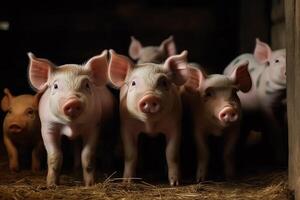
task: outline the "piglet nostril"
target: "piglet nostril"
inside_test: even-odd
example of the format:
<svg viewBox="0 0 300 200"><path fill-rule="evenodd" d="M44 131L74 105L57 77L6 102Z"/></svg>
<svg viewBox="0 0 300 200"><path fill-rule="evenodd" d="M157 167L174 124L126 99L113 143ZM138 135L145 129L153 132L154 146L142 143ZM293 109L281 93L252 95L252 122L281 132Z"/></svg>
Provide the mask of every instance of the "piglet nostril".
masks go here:
<svg viewBox="0 0 300 200"><path fill-rule="evenodd" d="M226 113L222 113L220 116L221 118L225 118L226 117Z"/></svg>
<svg viewBox="0 0 300 200"><path fill-rule="evenodd" d="M237 113L236 112L232 112L230 115L230 121L236 121L238 117Z"/></svg>

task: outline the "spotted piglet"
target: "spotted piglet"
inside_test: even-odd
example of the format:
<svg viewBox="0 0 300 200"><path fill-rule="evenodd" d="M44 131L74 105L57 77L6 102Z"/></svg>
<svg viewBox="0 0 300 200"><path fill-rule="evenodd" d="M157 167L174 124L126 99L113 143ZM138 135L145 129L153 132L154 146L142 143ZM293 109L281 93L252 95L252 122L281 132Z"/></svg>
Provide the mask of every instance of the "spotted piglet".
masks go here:
<svg viewBox="0 0 300 200"><path fill-rule="evenodd" d="M41 160L44 149L43 143L40 130L40 122L38 112L38 103L40 94L32 95L27 94L16 96L12 95L8 88L4 89L5 96L2 98L1 105L1 109L6 113L3 124L3 140L8 154L9 162L9 167L11 171L18 171L20 168L20 157L27 156L22 153L30 150L31 152L32 162L31 166L33 171L39 171L41 168Z"/></svg>
<svg viewBox="0 0 300 200"><path fill-rule="evenodd" d="M264 132L264 137L267 138L267 142L271 145L272 153L273 151L275 160L279 163L285 163L287 159L287 132L284 128L284 117L282 117L286 111L286 53L285 49L272 50L269 45L256 38L256 46L253 54L243 54L234 59L224 70L225 75L231 74L242 62L249 61L249 65L248 68L253 84L249 92L245 93L238 92L238 95L241 101L242 107L245 114L250 115L255 114L262 117L258 124L251 123L253 119L248 120L244 123L248 129L256 129L259 125L260 131Z"/></svg>
<svg viewBox="0 0 300 200"><path fill-rule="evenodd" d="M101 55L94 56L83 65L71 64L56 66L48 60L36 57L31 53L28 54L30 59L29 72L29 80L34 89L40 91L44 91L39 104L39 111L41 122L42 137L47 151L48 159L48 164L47 185L51 186L59 184L59 175L63 160L63 156L61 148L61 138L63 134L71 139L82 138L83 144L81 155L84 182L86 186L94 185L95 173L95 158L97 142L99 138L99 131L103 124L108 120L112 114L115 100L110 92L106 87L107 80L107 51L103 51Z"/></svg>
<svg viewBox="0 0 300 200"><path fill-rule="evenodd" d="M240 101L237 95L237 91L247 92L251 87L251 80L247 68L248 63L244 63L229 76L216 74L207 76L203 72L196 68L190 67L190 77L186 84L182 88L182 96L184 105L189 107L192 117L192 127L195 138L197 151L197 171L196 178L197 182L205 180L207 176L209 157L209 148L207 142L207 138L209 135L220 136L224 136L224 148L223 155L225 176L230 179L234 176L235 172L234 156L236 143L240 132L241 108Z"/></svg>
<svg viewBox="0 0 300 200"><path fill-rule="evenodd" d="M264 112L271 112L270 110L274 104L281 104L285 97L286 87L286 56L285 49L276 50L272 51L268 44L256 39L256 44L255 49L253 54L243 54L234 59L224 70L224 74L227 75L231 74L242 62L248 61L249 63L248 69L253 83L251 90L247 93L243 93L239 92L238 95L239 96L244 110L247 111L254 111L261 110Z"/></svg>
<svg viewBox="0 0 300 200"><path fill-rule="evenodd" d="M138 137L141 132L145 133L151 136L155 136L162 132L166 138L166 158L168 166L168 175L170 185L174 186L179 184L179 153L181 133L181 115L182 109L178 86L183 85L188 77L188 71L186 67L186 61L187 51L182 52L180 55L175 55L168 58L164 64L159 64L147 63L134 65L127 57L116 54L114 51L110 50L109 77L111 83L120 89L120 107L121 131L125 155L125 166L123 176L125 182L130 182L131 178L135 177L136 166L138 161Z"/></svg>
<svg viewBox="0 0 300 200"><path fill-rule="evenodd" d="M176 46L172 35L168 38L161 42L160 46L149 46L143 47L143 46L140 41L135 38L132 35L131 39L131 43L129 49L129 54L132 59L137 60L137 63L141 64L142 63L163 63L168 57L176 54Z"/></svg>

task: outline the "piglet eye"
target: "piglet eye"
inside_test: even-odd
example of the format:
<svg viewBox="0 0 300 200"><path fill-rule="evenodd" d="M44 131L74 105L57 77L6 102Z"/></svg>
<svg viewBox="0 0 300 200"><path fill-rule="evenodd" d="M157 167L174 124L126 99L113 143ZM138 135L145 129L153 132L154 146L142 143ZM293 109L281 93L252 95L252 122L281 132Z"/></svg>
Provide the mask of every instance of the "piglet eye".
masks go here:
<svg viewBox="0 0 300 200"><path fill-rule="evenodd" d="M279 63L279 60L277 59L276 58L275 63Z"/></svg>
<svg viewBox="0 0 300 200"><path fill-rule="evenodd" d="M205 93L206 97L209 97L213 96L212 92L210 91L208 91Z"/></svg>
<svg viewBox="0 0 300 200"><path fill-rule="evenodd" d="M131 83L131 86L135 86L136 84L135 80L134 82L133 80Z"/></svg>
<svg viewBox="0 0 300 200"><path fill-rule="evenodd" d="M213 97L214 96L214 92L211 90L209 89L205 91L205 95L203 96L208 97Z"/></svg>
<svg viewBox="0 0 300 200"><path fill-rule="evenodd" d="M58 89L58 84L56 82L53 86L54 89Z"/></svg>
<svg viewBox="0 0 300 200"><path fill-rule="evenodd" d="M28 108L26 111L26 113L28 116L32 116L34 114L34 110L32 108Z"/></svg>

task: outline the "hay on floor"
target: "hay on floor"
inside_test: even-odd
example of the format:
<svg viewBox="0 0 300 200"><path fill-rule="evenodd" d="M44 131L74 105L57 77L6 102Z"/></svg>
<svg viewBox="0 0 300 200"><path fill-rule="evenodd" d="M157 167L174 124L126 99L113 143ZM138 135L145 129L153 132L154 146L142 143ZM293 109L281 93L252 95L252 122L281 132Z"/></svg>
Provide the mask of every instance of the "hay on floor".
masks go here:
<svg viewBox="0 0 300 200"><path fill-rule="evenodd" d="M38 174L33 174L29 171L24 171L13 174L7 171L0 171L0 199L79 199L83 200L94 199L102 199L104 200L119 199L125 200L130 199L138 199L151 200L162 199L166 200L181 199L205 199L209 200L220 199L254 200L261 199L265 200L274 199L282 200L291 198L287 188L287 173L283 171L264 174L260 174L250 178L246 178L233 182L215 182L211 181L198 184L187 185L176 187L171 187L167 185L154 185L147 183L142 180L138 180L133 184L122 184L119 178L109 177L105 180L91 187L86 187L82 186L81 179L63 175L61 177L61 185L50 189L46 187L45 179L46 171Z"/></svg>

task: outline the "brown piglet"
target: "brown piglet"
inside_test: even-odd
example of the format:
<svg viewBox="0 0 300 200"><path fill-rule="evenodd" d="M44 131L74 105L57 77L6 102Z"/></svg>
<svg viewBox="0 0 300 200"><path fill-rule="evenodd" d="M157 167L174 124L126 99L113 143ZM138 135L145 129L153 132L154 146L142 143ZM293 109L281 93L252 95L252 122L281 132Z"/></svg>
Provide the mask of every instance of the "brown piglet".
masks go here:
<svg viewBox="0 0 300 200"><path fill-rule="evenodd" d="M3 136L4 144L6 148L8 154L9 162L9 166L10 170L14 172L19 170L20 166L19 161L21 153L26 150L31 150L32 164L32 171L39 171L41 168L41 158L44 147L42 140L40 129L40 121L38 113L38 103L40 94L33 95L25 94L17 96L13 96L9 90L10 89L5 88L4 91L5 96L2 98L1 105L1 109L6 113L3 124Z"/></svg>

